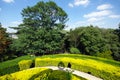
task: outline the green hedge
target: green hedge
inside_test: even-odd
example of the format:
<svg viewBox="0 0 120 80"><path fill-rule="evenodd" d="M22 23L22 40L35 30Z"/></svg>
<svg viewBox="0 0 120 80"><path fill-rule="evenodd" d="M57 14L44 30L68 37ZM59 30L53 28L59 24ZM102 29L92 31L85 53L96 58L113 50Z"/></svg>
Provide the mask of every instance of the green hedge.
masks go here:
<svg viewBox="0 0 120 80"><path fill-rule="evenodd" d="M53 70L52 69L49 69L45 70L36 74L35 74L32 76L31 77L29 80L48 80L48 76L52 73Z"/></svg>
<svg viewBox="0 0 120 80"><path fill-rule="evenodd" d="M19 67L18 62L20 62L22 60L29 60L27 59L34 60L35 58L36 57L26 56L22 56L15 59L11 60L10 60L3 62L0 63L0 76L7 74L13 73L19 71Z"/></svg>
<svg viewBox="0 0 120 80"><path fill-rule="evenodd" d="M48 80L71 80L71 74L67 72L59 70L55 70L49 75Z"/></svg>
<svg viewBox="0 0 120 80"><path fill-rule="evenodd" d="M119 72L111 73L113 72L108 72L106 69L106 71L98 69L95 67L90 67L90 65L80 65L83 64L78 62L78 64L74 63L75 61L71 61L73 62L70 62L72 66L72 70L73 69L81 71L88 73L90 73L95 76L99 77L105 80L116 80L120 79L120 75L119 77L117 73ZM36 58L35 62L35 66L37 67L46 66L57 66L57 65L60 61L64 62L64 63L66 67L69 62L71 58L67 59L68 58L59 58L61 59L54 58L50 57L52 58L48 58L44 57L46 58ZM91 65L93 64L97 64L95 63L91 63ZM100 67L102 67L101 64ZM116 67L117 68L119 69L120 68ZM75 58L76 61L77 63L77 61ZM84 60L86 60L85 58Z"/></svg>
<svg viewBox="0 0 120 80"><path fill-rule="evenodd" d="M0 76L7 74L13 73L19 71L19 67L17 63L16 65L9 65L11 66L7 65L9 66L1 69L0 70Z"/></svg>
<svg viewBox="0 0 120 80"><path fill-rule="evenodd" d="M20 70L22 70L29 69L31 66L33 61L31 60L23 60L18 63L19 65Z"/></svg>

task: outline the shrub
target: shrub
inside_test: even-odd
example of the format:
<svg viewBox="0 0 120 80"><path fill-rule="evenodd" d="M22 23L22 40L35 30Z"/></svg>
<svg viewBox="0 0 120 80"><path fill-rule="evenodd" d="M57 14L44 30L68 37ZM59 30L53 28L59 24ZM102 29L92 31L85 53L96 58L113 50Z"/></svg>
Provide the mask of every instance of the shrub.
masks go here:
<svg viewBox="0 0 120 80"><path fill-rule="evenodd" d="M54 66L60 62L61 61L63 61L65 65L68 64L69 61L72 65L72 68L78 70L82 71L88 73L86 72L91 72L92 75L102 78L106 80L116 80L120 78L120 76L119 71L120 73L119 67L120 63L115 61L101 58L97 57L81 55L69 54L69 55L67 54L65 55L61 55L57 56L59 55L55 56L57 55L52 56L48 56L47 58L47 56L39 58L36 59L37 65L44 66ZM109 78L108 76L109 74Z"/></svg>
<svg viewBox="0 0 120 80"><path fill-rule="evenodd" d="M70 47L70 53L77 54L81 52L76 48L72 47L71 49Z"/></svg>
<svg viewBox="0 0 120 80"><path fill-rule="evenodd" d="M64 68L65 66L63 62L61 60L58 64L59 69L60 68Z"/></svg>
<svg viewBox="0 0 120 80"><path fill-rule="evenodd" d="M32 60L23 60L18 63L19 65L20 70L30 69L28 68L30 68L32 64Z"/></svg>
<svg viewBox="0 0 120 80"><path fill-rule="evenodd" d="M11 65L7 67L0 69L0 76L7 74L13 73L14 72L19 71L19 67L16 63L16 65Z"/></svg>
<svg viewBox="0 0 120 80"><path fill-rule="evenodd" d="M8 74L2 77L0 77L0 80L16 80L12 77L13 76Z"/></svg>
<svg viewBox="0 0 120 80"><path fill-rule="evenodd" d="M67 72L59 70L55 70L48 76L48 80L71 80L71 74Z"/></svg>
<svg viewBox="0 0 120 80"><path fill-rule="evenodd" d="M29 80L48 80L48 76L50 75L53 70L52 69L49 69L45 70L41 72L37 73L32 76L31 77Z"/></svg>
<svg viewBox="0 0 120 80"><path fill-rule="evenodd" d="M11 60L10 60L0 63L0 76L7 74L8 74L19 71L19 67L18 62L22 60L28 60L29 59L34 60L36 58L34 57L26 56L22 56L15 59ZM8 67L8 65L9 65L9 66Z"/></svg>
<svg viewBox="0 0 120 80"><path fill-rule="evenodd" d="M109 59L113 59L112 56L112 52L110 51L106 51L101 53L96 53L95 56L101 57Z"/></svg>
<svg viewBox="0 0 120 80"><path fill-rule="evenodd" d="M49 70L46 68L31 68L33 69L29 69L17 72L13 73L9 75L5 75L0 77L0 80L10 80L5 78L9 78L13 80L29 80L31 77L32 76L37 74L46 70ZM33 78L33 80L34 80L34 79Z"/></svg>

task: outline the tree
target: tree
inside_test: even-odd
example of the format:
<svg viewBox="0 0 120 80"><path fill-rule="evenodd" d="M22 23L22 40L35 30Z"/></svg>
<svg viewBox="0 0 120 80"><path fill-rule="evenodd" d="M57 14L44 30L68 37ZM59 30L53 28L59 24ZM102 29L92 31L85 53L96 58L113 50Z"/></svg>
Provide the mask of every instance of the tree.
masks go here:
<svg viewBox="0 0 120 80"><path fill-rule="evenodd" d="M111 38L114 39L114 44L112 43L114 45L112 51L114 52L113 56L115 60L119 60L120 61L120 22L118 26L119 26L119 28L114 31L114 36L115 34L116 38Z"/></svg>
<svg viewBox="0 0 120 80"><path fill-rule="evenodd" d="M65 35L61 32L65 26L65 22L69 19L66 17L68 17L64 10L58 6L52 1L46 2L40 1L42 2L38 2L36 5L32 7L28 7L22 10L23 22L23 24L19 25L19 28L17 28L18 32L18 38L15 42L17 43L13 44L12 43L13 50L15 47L17 51L21 51L25 53L33 53L37 54L42 53L42 54L52 52L59 50L61 50L62 42L63 42L62 40L64 36Z"/></svg>
<svg viewBox="0 0 120 80"><path fill-rule="evenodd" d="M82 53L90 55L95 55L96 53L103 52L106 50L107 50L106 47L105 40L102 36L101 32L98 27L93 27L91 24L90 26L84 27L79 27L74 30L70 31L69 37L71 45L74 47L78 48Z"/></svg>
<svg viewBox="0 0 120 80"><path fill-rule="evenodd" d="M6 34L6 29L2 27L1 22L0 25L0 61L3 61L4 59L5 54L6 55L8 48L11 42L7 33Z"/></svg>

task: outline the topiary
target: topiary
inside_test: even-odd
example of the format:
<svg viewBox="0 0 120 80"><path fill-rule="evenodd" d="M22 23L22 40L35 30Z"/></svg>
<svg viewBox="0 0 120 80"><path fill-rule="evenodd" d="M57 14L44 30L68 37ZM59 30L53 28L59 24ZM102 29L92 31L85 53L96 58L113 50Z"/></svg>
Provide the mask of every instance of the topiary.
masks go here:
<svg viewBox="0 0 120 80"><path fill-rule="evenodd" d="M65 66L63 62L61 60L58 64L58 68L64 68Z"/></svg>
<svg viewBox="0 0 120 80"><path fill-rule="evenodd" d="M73 53L76 54L81 52L76 48L72 47L71 49L70 47L70 53Z"/></svg>
<svg viewBox="0 0 120 80"><path fill-rule="evenodd" d="M28 68L30 68L32 64L32 60L23 60L18 63L20 70L30 69Z"/></svg>

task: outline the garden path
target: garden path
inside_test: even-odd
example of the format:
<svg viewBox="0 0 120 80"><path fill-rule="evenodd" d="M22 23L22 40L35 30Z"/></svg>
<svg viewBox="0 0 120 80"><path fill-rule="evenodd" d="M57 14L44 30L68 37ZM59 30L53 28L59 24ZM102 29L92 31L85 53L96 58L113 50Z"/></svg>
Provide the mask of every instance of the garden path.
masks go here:
<svg viewBox="0 0 120 80"><path fill-rule="evenodd" d="M96 77L87 73L76 70L75 70L68 68L59 68L55 66L47 66L42 68L49 68L53 70L66 70L64 71L68 70L73 72L71 73L81 77L85 78L89 80L103 80L103 79Z"/></svg>

